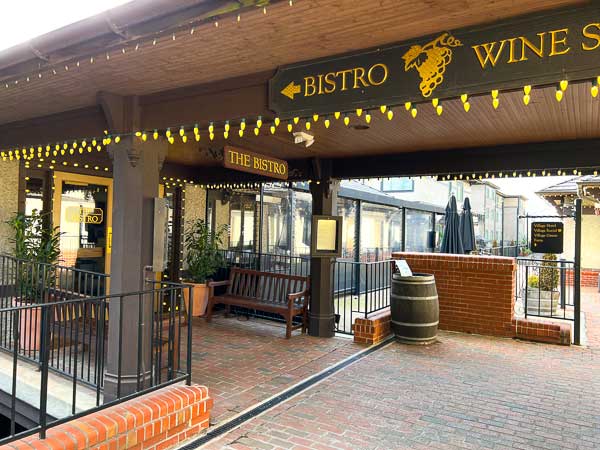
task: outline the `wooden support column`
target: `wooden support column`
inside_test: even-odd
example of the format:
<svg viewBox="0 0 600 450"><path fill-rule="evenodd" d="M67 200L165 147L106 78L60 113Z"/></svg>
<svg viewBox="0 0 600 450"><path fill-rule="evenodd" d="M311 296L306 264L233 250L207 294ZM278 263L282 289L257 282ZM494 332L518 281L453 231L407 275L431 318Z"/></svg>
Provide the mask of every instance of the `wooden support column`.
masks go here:
<svg viewBox="0 0 600 450"><path fill-rule="evenodd" d="M109 145L108 151L113 163L113 184L112 247L110 274L110 295L143 291L145 287L145 268L152 265L154 199L159 193L159 174L169 145L163 140L143 142L129 134L120 138L120 142ZM106 364L104 402L136 392L138 388L150 387L147 382L151 375L151 327L154 305L152 296L132 295L111 298L108 331L108 347ZM99 101L106 113L110 134L129 133L137 129L139 122L139 110L136 97L120 97L110 94L100 94Z"/></svg>
<svg viewBox="0 0 600 450"><path fill-rule="evenodd" d="M309 318L309 332L310 336L327 337L333 337L335 333L335 314L333 300L333 265L335 258L313 258L311 260L311 292ZM337 215L337 197L339 186L339 181L329 179L311 183L310 188L312 196L312 215Z"/></svg>

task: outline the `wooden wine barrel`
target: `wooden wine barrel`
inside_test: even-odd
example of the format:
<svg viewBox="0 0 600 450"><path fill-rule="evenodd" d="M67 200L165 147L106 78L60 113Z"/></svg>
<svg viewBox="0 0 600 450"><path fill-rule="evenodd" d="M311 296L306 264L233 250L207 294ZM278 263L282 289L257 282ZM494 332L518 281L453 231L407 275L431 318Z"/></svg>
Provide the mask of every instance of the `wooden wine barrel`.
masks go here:
<svg viewBox="0 0 600 450"><path fill-rule="evenodd" d="M415 274L409 277L403 277L398 272L392 275L392 284L390 304L391 308L391 325L397 339L403 342L411 344L428 344L436 341L439 319L439 303L434 274Z"/></svg>

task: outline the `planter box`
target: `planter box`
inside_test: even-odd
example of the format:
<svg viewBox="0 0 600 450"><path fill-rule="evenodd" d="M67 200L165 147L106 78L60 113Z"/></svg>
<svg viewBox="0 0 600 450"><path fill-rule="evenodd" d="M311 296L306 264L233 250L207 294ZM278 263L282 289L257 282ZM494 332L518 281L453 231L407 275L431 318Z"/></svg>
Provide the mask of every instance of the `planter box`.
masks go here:
<svg viewBox="0 0 600 450"><path fill-rule="evenodd" d="M534 288L527 288L527 314L533 315L550 316L558 315L558 311L560 307L560 291L544 291Z"/></svg>

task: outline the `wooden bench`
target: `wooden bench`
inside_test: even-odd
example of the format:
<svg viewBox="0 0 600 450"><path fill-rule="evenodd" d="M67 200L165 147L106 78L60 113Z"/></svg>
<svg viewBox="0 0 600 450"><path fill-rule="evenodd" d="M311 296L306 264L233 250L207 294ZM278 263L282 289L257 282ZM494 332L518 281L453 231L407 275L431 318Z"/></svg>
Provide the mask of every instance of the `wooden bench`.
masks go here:
<svg viewBox="0 0 600 450"><path fill-rule="evenodd" d="M232 305L261 311L280 314L286 321L286 338L290 339L292 330L302 328L302 333L306 332L308 325L307 311L309 298L309 278L278 273L273 273L242 269L233 267L230 271L229 280L225 281L208 283L209 289L209 296L206 319L211 320L214 304L226 304L226 314ZM226 294L214 296L214 288L218 286L227 286ZM302 324L293 326L292 321L295 316L302 316Z"/></svg>

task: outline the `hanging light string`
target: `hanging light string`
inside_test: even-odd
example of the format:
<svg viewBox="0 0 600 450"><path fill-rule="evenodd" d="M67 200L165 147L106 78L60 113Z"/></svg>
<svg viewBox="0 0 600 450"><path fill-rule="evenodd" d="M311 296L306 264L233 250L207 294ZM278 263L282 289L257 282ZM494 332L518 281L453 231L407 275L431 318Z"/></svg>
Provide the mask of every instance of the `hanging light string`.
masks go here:
<svg viewBox="0 0 600 450"><path fill-rule="evenodd" d="M426 102L405 102L393 105L382 105L378 108L369 109L359 108L347 111L337 111L327 114L312 113L305 116L297 116L287 119L276 117L266 123L261 115L254 119L240 118L216 122L211 120L206 127L201 129L198 123L173 126L161 129L140 130L129 133L110 134L107 130L102 138L90 137L76 139L59 143L49 143L33 146L29 145L0 150L0 155L3 160L22 159L32 159L37 155L39 160L41 154L46 158L53 156L91 152L94 146L99 150L113 143L119 143L122 138L133 136L143 141L154 140L164 137L170 143L194 141L199 142L203 140L214 141L217 137L217 131L225 141L233 136L243 137L275 134L281 126L289 133L302 129L311 130L313 125L321 124L328 130L333 120L342 122L347 128L350 124L352 115L369 125L373 116L377 111L391 122L397 116L396 111L404 109L412 118L417 119L418 111L426 106ZM463 93L461 97L444 98L444 102L459 98L466 114L472 109L469 95ZM565 79L556 84L556 100L561 102L569 84ZM526 107L535 94L531 85L523 87L523 102ZM492 107L495 111L500 107L501 91L491 90ZM444 109L442 100L434 98L431 103L437 115L442 116ZM600 76L592 82L591 98L597 98ZM485 97L485 94L477 94L476 97Z"/></svg>
<svg viewBox="0 0 600 450"><path fill-rule="evenodd" d="M231 23L236 24L241 22L242 12L232 12L198 19L183 25L159 31L149 36L111 46L100 53L95 52L84 54L43 67L40 64L38 69L15 77L10 77L0 81L0 85L7 89L25 85L32 82L52 77L87 66L92 66L105 61L110 61L112 57L138 52L145 49L151 49L163 43L170 42L183 38L195 38L197 35L196 31L201 27L208 27L212 26L216 28L227 19L235 17ZM267 15L267 6L261 6L262 15ZM290 7L294 5L294 1L286 0Z"/></svg>

